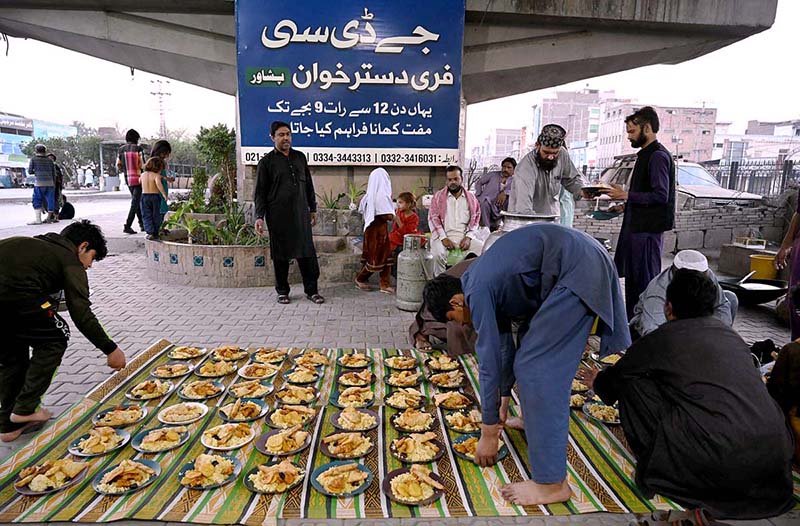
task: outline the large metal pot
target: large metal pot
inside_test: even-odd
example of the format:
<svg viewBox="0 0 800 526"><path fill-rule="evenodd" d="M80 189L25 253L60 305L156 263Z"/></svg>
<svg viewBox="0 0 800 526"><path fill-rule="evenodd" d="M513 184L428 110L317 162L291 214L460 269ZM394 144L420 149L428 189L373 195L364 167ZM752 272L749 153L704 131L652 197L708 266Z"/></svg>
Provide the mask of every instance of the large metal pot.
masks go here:
<svg viewBox="0 0 800 526"><path fill-rule="evenodd" d="M499 238L505 234L521 227L536 223L551 222L556 222L557 215L531 214L520 214L501 211L501 225L499 229L490 234L484 243L483 250L484 254Z"/></svg>

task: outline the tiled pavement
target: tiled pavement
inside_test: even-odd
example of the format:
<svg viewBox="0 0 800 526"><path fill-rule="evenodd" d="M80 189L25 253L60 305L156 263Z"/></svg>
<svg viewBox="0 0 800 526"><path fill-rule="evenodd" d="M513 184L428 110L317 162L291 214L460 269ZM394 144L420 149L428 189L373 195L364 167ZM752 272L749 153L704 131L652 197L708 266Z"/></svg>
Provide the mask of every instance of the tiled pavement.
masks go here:
<svg viewBox="0 0 800 526"><path fill-rule="evenodd" d="M355 347L407 347L407 328L414 314L396 310L393 298L377 292L366 293L358 291L351 285L331 286L320 291L329 301L318 306L305 299L301 286L294 286L291 305L278 305L272 289L199 289L153 283L144 276L144 256L135 252L110 256L89 270L94 310L103 325L130 358L161 338L189 345L216 345L237 343L243 345ZM77 330L72 330L73 337L61 367L45 399L45 405L58 414L78 400L93 387L111 375L104 358ZM528 524L533 525L577 524L586 525L625 525L631 519L625 515L595 514L590 516L504 519L477 519L362 521L347 521L347 526L414 524L435 526ZM748 342L771 337L779 344L788 341L789 329L776 325L772 308L760 307L756 309L741 309L734 325ZM768 521L748 521L739 523L756 526L800 524L800 514L794 513ZM293 525L344 526L344 521L293 521ZM16 443L0 445L0 460L22 445L21 438ZM116 524L143 524L140 520Z"/></svg>

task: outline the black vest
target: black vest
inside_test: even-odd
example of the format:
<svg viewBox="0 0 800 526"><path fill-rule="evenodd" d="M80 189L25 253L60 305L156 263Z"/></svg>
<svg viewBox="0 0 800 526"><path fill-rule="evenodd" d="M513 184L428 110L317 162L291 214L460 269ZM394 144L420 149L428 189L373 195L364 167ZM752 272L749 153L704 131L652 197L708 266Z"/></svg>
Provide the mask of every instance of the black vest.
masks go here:
<svg viewBox="0 0 800 526"><path fill-rule="evenodd" d="M630 192L653 192L649 170L650 157L658 150L665 152L669 159L669 194L667 204L645 205L629 203L630 211L629 219L632 232L641 233L645 232L652 233L658 233L674 229L675 209L676 172L674 161L670 152L657 141L656 140L638 153L630 184Z"/></svg>

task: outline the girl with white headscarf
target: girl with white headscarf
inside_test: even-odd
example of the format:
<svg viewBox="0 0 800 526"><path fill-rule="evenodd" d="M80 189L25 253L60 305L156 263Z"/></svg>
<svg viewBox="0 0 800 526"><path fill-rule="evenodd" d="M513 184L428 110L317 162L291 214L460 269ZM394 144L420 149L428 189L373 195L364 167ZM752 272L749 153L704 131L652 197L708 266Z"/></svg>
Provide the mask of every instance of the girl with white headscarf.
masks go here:
<svg viewBox="0 0 800 526"><path fill-rule="evenodd" d="M380 272L380 291L389 294L394 294L394 289L391 285L391 270L393 262L391 247L389 239L388 226L394 216L394 204L392 200L391 182L388 174L384 168L375 168L370 175L366 193L360 202L359 211L363 216L365 225L362 258L362 268L355 280L356 287L362 290L371 290L368 280L372 273Z"/></svg>

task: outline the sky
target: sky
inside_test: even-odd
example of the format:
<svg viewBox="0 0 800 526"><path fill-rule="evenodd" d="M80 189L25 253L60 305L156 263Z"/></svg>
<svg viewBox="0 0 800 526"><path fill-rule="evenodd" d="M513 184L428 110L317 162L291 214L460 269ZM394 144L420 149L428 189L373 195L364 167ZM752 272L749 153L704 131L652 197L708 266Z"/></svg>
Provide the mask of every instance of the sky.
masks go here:
<svg viewBox="0 0 800 526"><path fill-rule="evenodd" d="M774 26L766 31L712 53L678 65L650 66L468 106L467 114L467 151L480 144L491 128L516 128L528 124L532 117L531 107L557 90L579 90L587 86L602 90L615 90L618 95L650 104L717 107L719 121L733 122L732 132L743 132L749 119L767 121L800 118L800 71L795 62L797 21L800 17L800 1L780 0ZM127 67L32 40L10 38L8 55L0 44L0 110L32 118L68 124L77 119L92 127L116 126L122 129L134 127L145 136L157 135L159 124L158 104L151 92L158 90L154 81L167 79L140 71L131 72ZM235 121L234 97L173 80L161 86L172 95L165 97L166 125L170 130L185 130L193 135L202 127L221 122L233 127ZM34 64L46 64L50 82L37 82L30 74Z"/></svg>

